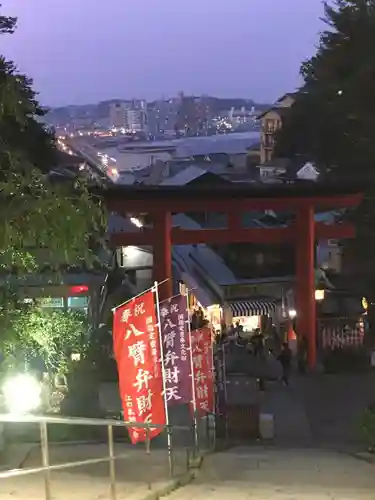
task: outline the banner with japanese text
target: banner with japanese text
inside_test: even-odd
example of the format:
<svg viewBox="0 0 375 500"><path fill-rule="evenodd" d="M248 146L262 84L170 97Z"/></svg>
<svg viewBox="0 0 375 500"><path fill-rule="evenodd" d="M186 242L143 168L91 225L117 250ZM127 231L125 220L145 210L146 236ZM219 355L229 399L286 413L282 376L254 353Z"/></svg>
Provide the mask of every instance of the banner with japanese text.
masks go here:
<svg viewBox="0 0 375 500"><path fill-rule="evenodd" d="M163 349L165 388L166 401L170 405L188 403L192 398L192 392L190 372L191 370L190 358L188 349L187 328L188 315L186 299L183 295L178 295L160 303L160 320Z"/></svg>
<svg viewBox="0 0 375 500"><path fill-rule="evenodd" d="M219 343L214 347L216 347L214 357L215 381L215 410L217 415L224 415L226 411L227 403L226 378L225 355L225 350L224 346Z"/></svg>
<svg viewBox="0 0 375 500"><path fill-rule="evenodd" d="M212 335L211 328L205 327L191 332L192 342L192 354L193 370L195 394L197 415L199 416L203 416L214 411L214 391L213 368Z"/></svg>
<svg viewBox="0 0 375 500"><path fill-rule="evenodd" d="M130 300L130 301L115 310L113 330L114 351L118 368L120 395L124 413L124 421L143 423L166 424L166 419L163 392L163 385L159 336L155 311L154 294L152 290ZM133 444L146 440L146 431L141 428L129 428L130 439ZM164 428L152 428L149 432L149 437L153 438L162 432Z"/></svg>

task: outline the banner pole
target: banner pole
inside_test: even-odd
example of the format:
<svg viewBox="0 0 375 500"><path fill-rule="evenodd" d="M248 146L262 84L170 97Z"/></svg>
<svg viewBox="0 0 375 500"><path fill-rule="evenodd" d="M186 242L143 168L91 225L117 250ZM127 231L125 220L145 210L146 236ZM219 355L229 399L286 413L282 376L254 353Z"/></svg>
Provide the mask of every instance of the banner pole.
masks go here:
<svg viewBox="0 0 375 500"><path fill-rule="evenodd" d="M179 293L177 294L172 296L168 298L161 301L160 300L160 304L163 304L164 302L168 302L175 298L179 297L180 296L182 295ZM161 284L164 282L159 283Z"/></svg>
<svg viewBox="0 0 375 500"><path fill-rule="evenodd" d="M120 304L113 308L112 307L112 312L113 312L120 307L121 307L125 305L133 300L150 291L154 290L155 286L155 283L153 286L143 291L132 297L126 301ZM160 282L159 285L164 283L168 281L169 279L170 278L166 278L166 279Z"/></svg>
<svg viewBox="0 0 375 500"><path fill-rule="evenodd" d="M223 345L222 348L222 360L223 374L224 394L224 409L225 415L224 413L225 432L225 436L226 442L228 439L228 429L227 408L227 387L226 366L226 352L225 345Z"/></svg>
<svg viewBox="0 0 375 500"><path fill-rule="evenodd" d="M193 352L192 340L191 323L191 317L189 307L189 290L186 290L186 298L187 320L187 327L189 342L190 365L191 375L192 394L193 414L193 423L194 443L194 447L195 455L198 451L198 427L197 408L196 401L195 384L194 375Z"/></svg>
<svg viewBox="0 0 375 500"><path fill-rule="evenodd" d="M213 396L213 414L212 412L213 420L213 449L217 448L216 447L216 413L217 395L215 389L217 381L216 378L215 362L214 341L216 345L216 333L214 329L211 324L211 331L212 329L211 338L211 374L212 378ZM211 430L209 425L209 431Z"/></svg>
<svg viewBox="0 0 375 500"><path fill-rule="evenodd" d="M158 325L159 333L159 337L161 360L162 380L163 388L163 392L165 412L166 425L167 429L167 438L168 456L169 468L171 476L173 476L174 468L173 464L172 441L172 435L169 423L169 417L167 400L166 387L165 373L164 358L164 354L163 337L161 329L160 308L159 301L158 284L155 280L153 288L155 295L156 309Z"/></svg>

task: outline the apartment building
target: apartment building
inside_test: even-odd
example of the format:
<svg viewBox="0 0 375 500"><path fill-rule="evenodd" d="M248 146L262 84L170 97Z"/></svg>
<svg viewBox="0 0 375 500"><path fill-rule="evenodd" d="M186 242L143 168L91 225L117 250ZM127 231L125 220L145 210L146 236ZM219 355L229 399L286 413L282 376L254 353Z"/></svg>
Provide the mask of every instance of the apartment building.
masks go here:
<svg viewBox="0 0 375 500"><path fill-rule="evenodd" d="M261 125L260 163L263 164L272 160L275 146L275 133L281 128L284 118L288 114L290 107L295 103L296 93L289 93L284 95L279 99L276 102L271 108L261 114L259 118Z"/></svg>
<svg viewBox="0 0 375 500"><path fill-rule="evenodd" d="M135 100L131 101L121 101L110 103L109 120L111 126L117 128L123 128L128 131L133 132L144 132L147 128L147 103L143 100Z"/></svg>

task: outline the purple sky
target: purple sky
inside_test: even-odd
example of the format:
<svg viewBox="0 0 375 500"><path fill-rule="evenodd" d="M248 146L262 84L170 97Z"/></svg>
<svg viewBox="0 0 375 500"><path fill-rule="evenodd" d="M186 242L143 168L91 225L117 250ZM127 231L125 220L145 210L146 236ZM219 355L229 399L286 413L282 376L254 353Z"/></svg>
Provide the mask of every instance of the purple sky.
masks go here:
<svg viewBox="0 0 375 500"><path fill-rule="evenodd" d="M260 101L272 101L284 92L293 90L299 84L298 69L301 61L312 54L322 25L319 19L323 12L321 0L87 0L1 0L4 13L19 16L19 28L15 34L1 40L1 49L7 57L15 60L21 70L33 78L43 104L58 105L89 103L113 97L142 97L148 99L175 94L182 89L186 93L248 97Z"/></svg>

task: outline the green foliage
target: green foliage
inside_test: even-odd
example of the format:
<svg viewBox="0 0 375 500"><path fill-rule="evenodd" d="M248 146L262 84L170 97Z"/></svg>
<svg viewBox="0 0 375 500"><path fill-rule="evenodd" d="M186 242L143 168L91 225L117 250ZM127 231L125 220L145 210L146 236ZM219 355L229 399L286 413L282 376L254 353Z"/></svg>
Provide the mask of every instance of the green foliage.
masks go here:
<svg viewBox="0 0 375 500"><path fill-rule="evenodd" d="M363 286L371 302L375 302L375 254L374 250L375 236L375 187L373 182L375 159L375 95L374 91L375 73L375 0L335 0L332 5L324 3L326 29L321 35L316 54L303 64L300 72L304 81L296 100L276 138L276 156L296 158L315 162L322 175L340 179L366 178L364 185L365 196L362 205L346 216L355 224L357 232L355 239L345 243L344 253L351 256L351 264L355 263L357 275L363 278Z"/></svg>
<svg viewBox="0 0 375 500"><path fill-rule="evenodd" d="M373 56L375 45L375 0L336 0L333 6L325 3L325 21L327 28L321 35L316 55L302 64L300 71L304 81L296 101L277 139L277 153L281 156L301 156L316 162L320 168L331 173L337 171L340 177L349 176L357 175L369 172L375 159L375 143L373 139L375 132L375 97L373 91L373 84L375 76L375 60Z"/></svg>
<svg viewBox="0 0 375 500"><path fill-rule="evenodd" d="M375 452L375 408L372 404L372 406L367 407L362 417L360 424L360 428L368 446L368 450L373 453Z"/></svg>
<svg viewBox="0 0 375 500"><path fill-rule="evenodd" d="M6 368L15 368L34 358L40 358L44 363L47 371L55 373L66 374L71 366L71 353L78 353L85 357L87 350L88 323L85 315L79 311L63 311L43 309L33 306L11 311L11 315L8 319L8 336L2 337L2 348L5 358Z"/></svg>
<svg viewBox="0 0 375 500"><path fill-rule="evenodd" d="M32 87L32 81L19 73L15 64L0 55L0 251L0 269L21 273L46 267L57 269L62 265L84 262L91 266L94 258L88 244L102 235L105 221L100 200L92 197L83 181L73 184L57 184L51 182L48 173L57 163L57 151L54 138L36 118L44 115L44 111L39 105ZM7 35L15 30L16 18L0 17L0 35Z"/></svg>

